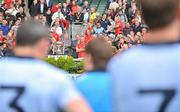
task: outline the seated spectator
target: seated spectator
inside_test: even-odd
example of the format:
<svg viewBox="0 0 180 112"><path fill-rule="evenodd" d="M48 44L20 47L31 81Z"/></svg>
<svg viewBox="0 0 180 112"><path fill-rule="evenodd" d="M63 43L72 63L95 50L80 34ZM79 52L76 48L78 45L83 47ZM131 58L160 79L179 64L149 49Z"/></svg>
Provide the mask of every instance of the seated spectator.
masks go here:
<svg viewBox="0 0 180 112"><path fill-rule="evenodd" d="M4 44L0 43L0 57L1 59L4 55L2 45Z"/></svg>
<svg viewBox="0 0 180 112"><path fill-rule="evenodd" d="M117 8L119 8L118 0L115 0L111 3L110 4L109 9L113 9L115 12Z"/></svg>
<svg viewBox="0 0 180 112"><path fill-rule="evenodd" d="M21 22L20 18L19 20L18 18L15 23L12 27L11 30L13 30L15 36L16 36L18 28Z"/></svg>
<svg viewBox="0 0 180 112"><path fill-rule="evenodd" d="M132 26L133 30L135 33L136 35L137 32L141 32L142 28L141 29L141 25L139 21L135 20L135 24Z"/></svg>
<svg viewBox="0 0 180 112"><path fill-rule="evenodd" d="M122 34L123 32L123 27L124 27L122 22L116 15L115 20L115 34L118 35Z"/></svg>
<svg viewBox="0 0 180 112"><path fill-rule="evenodd" d="M17 13L18 13L18 9L13 6L15 5L11 4L9 8L6 8L8 9L4 12L7 14L10 14L14 16L15 18Z"/></svg>
<svg viewBox="0 0 180 112"><path fill-rule="evenodd" d="M101 26L100 22L97 22L93 29L95 34L102 34L104 32L104 28Z"/></svg>
<svg viewBox="0 0 180 112"><path fill-rule="evenodd" d="M120 20L124 23L128 22L127 16L124 14L122 10L119 10L118 14L115 16L118 16Z"/></svg>
<svg viewBox="0 0 180 112"><path fill-rule="evenodd" d="M123 30L123 33L126 37L129 33L130 35L130 32L134 29L131 28L129 23L127 23L126 22L125 27Z"/></svg>
<svg viewBox="0 0 180 112"><path fill-rule="evenodd" d="M108 15L104 14L101 20L101 26L105 29L103 30L107 33L108 32L108 28L111 24L109 20L108 21L107 16Z"/></svg>
<svg viewBox="0 0 180 112"><path fill-rule="evenodd" d="M112 100L111 93L110 76L106 71L106 66L112 55L113 54L111 46L108 43L104 38L99 37L91 41L87 46L85 50L86 53L84 61L85 61L85 65L84 67L87 72L85 73L75 81L77 86L82 93L85 97L94 111L95 112L112 112Z"/></svg>
<svg viewBox="0 0 180 112"><path fill-rule="evenodd" d="M96 12L96 8L94 7L91 8L90 21L89 19L90 23L93 23L96 17L97 13Z"/></svg>
<svg viewBox="0 0 180 112"><path fill-rule="evenodd" d="M4 36L3 37L3 32L0 28L0 44L4 43L3 42Z"/></svg>
<svg viewBox="0 0 180 112"><path fill-rule="evenodd" d="M10 28L6 20L3 20L2 25L0 28L0 30L1 28L3 32L3 36L6 36L7 35L9 30L10 30Z"/></svg>
<svg viewBox="0 0 180 112"><path fill-rule="evenodd" d="M26 16L25 12L24 14L24 9L21 7L20 6L18 13L16 14L16 18L21 18L23 21Z"/></svg>

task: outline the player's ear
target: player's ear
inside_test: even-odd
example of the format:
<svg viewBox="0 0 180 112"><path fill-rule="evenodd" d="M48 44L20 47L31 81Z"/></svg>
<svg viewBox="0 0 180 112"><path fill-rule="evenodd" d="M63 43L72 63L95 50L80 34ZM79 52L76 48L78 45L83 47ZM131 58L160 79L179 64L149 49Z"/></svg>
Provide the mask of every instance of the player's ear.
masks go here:
<svg viewBox="0 0 180 112"><path fill-rule="evenodd" d="M38 48L36 50L38 51L36 51L39 55L40 53L39 58L41 59L45 59L43 58L47 55L49 47L49 42L48 38L43 38L40 40L39 41L35 46L35 48ZM41 56L40 57L40 55L41 55Z"/></svg>

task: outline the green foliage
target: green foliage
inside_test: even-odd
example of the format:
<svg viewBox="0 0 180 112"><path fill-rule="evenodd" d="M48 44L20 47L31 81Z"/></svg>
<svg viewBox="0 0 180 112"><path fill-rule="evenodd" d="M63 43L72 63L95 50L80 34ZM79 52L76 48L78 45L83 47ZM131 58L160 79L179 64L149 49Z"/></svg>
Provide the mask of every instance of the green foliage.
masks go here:
<svg viewBox="0 0 180 112"><path fill-rule="evenodd" d="M83 65L84 67L84 65L83 61L73 61L75 60L71 57L60 57L56 59L52 57L48 58L47 57L46 62L47 62L55 66L68 72L72 74L80 74L84 72Z"/></svg>

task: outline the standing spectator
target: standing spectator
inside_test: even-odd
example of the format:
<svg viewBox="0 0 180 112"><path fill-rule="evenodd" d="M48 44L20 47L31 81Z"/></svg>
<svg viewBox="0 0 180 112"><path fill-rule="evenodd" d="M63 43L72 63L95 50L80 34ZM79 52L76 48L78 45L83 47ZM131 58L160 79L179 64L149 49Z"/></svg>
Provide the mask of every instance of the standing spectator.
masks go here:
<svg viewBox="0 0 180 112"><path fill-rule="evenodd" d="M86 25L89 21L89 13L87 9L84 9L84 17L83 20L85 24L86 22Z"/></svg>
<svg viewBox="0 0 180 112"><path fill-rule="evenodd" d="M71 45L72 50L71 48L72 51L71 52L72 57L77 58L78 58L78 55L76 51L76 45L77 47L79 40L82 38L78 35L76 35L74 40L72 40Z"/></svg>
<svg viewBox="0 0 180 112"><path fill-rule="evenodd" d="M48 8L52 8L53 3L52 0L45 0L45 4L46 4Z"/></svg>
<svg viewBox="0 0 180 112"><path fill-rule="evenodd" d="M74 22L77 23L82 23L84 18L84 13L82 12L82 8L80 6L78 9L78 12L75 13L74 18Z"/></svg>
<svg viewBox="0 0 180 112"><path fill-rule="evenodd" d="M69 8L68 8L66 3L63 3L63 6L61 12L62 10L62 13L67 20L71 21L72 17L71 19L71 12Z"/></svg>
<svg viewBox="0 0 180 112"><path fill-rule="evenodd" d="M63 37L63 45L64 43L63 49L64 53L62 54L66 55L70 55L70 53L71 41L69 37L67 32L64 32Z"/></svg>
<svg viewBox="0 0 180 112"><path fill-rule="evenodd" d="M52 21L51 26L55 21L57 19L62 20L60 19L65 20L65 18L61 11L61 8L58 8L57 12L55 12L52 16Z"/></svg>
<svg viewBox="0 0 180 112"><path fill-rule="evenodd" d="M48 9L44 17L45 17L44 21L45 19L47 21L47 25L50 26L52 22L52 18L50 17L52 17L52 13L50 8L48 8Z"/></svg>
<svg viewBox="0 0 180 112"><path fill-rule="evenodd" d="M85 10L90 11L90 6L88 1L86 0L85 0L83 5L82 8L83 12Z"/></svg>
<svg viewBox="0 0 180 112"><path fill-rule="evenodd" d="M66 4L68 9L71 10L71 5L72 7L71 0L66 0Z"/></svg>
<svg viewBox="0 0 180 112"><path fill-rule="evenodd" d="M78 6L76 1L74 0L72 1L71 12L72 10L71 14L74 18L75 13L78 12L79 6Z"/></svg>
<svg viewBox="0 0 180 112"><path fill-rule="evenodd" d="M84 38L81 38L78 43L76 47L76 51L78 54L78 58L84 58L85 54L85 47L86 45L84 41Z"/></svg>
<svg viewBox="0 0 180 112"><path fill-rule="evenodd" d="M34 18L38 13L38 7L37 3L38 1L37 0L33 0L33 2L30 7L30 12L29 10L30 15Z"/></svg>
<svg viewBox="0 0 180 112"><path fill-rule="evenodd" d="M44 14L47 12L48 8L44 0L40 0L38 4L37 3L38 7L38 14L46 15Z"/></svg>
<svg viewBox="0 0 180 112"><path fill-rule="evenodd" d="M84 36L85 44L87 45L93 38L90 30L86 30Z"/></svg>

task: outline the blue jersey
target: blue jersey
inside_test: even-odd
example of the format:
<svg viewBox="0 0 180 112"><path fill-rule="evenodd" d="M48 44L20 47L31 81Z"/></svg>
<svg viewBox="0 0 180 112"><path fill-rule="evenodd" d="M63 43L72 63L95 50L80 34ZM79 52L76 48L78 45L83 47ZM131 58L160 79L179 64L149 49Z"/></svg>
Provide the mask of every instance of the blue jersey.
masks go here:
<svg viewBox="0 0 180 112"><path fill-rule="evenodd" d="M76 80L76 83L78 88L82 93L85 97L94 111L95 112L112 112L111 94L110 83L110 78L109 74L108 74L104 72L89 72L87 73L86 73L81 77Z"/></svg>
<svg viewBox="0 0 180 112"><path fill-rule="evenodd" d="M58 69L46 63L39 60L28 58L8 58L6 59L1 59L0 62L0 112L57 112L59 111L68 105L71 101L76 99L79 95L72 83L69 79L65 77L66 73L61 71Z"/></svg>
<svg viewBox="0 0 180 112"><path fill-rule="evenodd" d="M112 59L108 67L109 71L112 76L112 83L114 100L113 100L115 112L180 112L180 106L179 108L180 98L180 44L172 44L148 45L144 45L130 50L121 55L118 55Z"/></svg>

